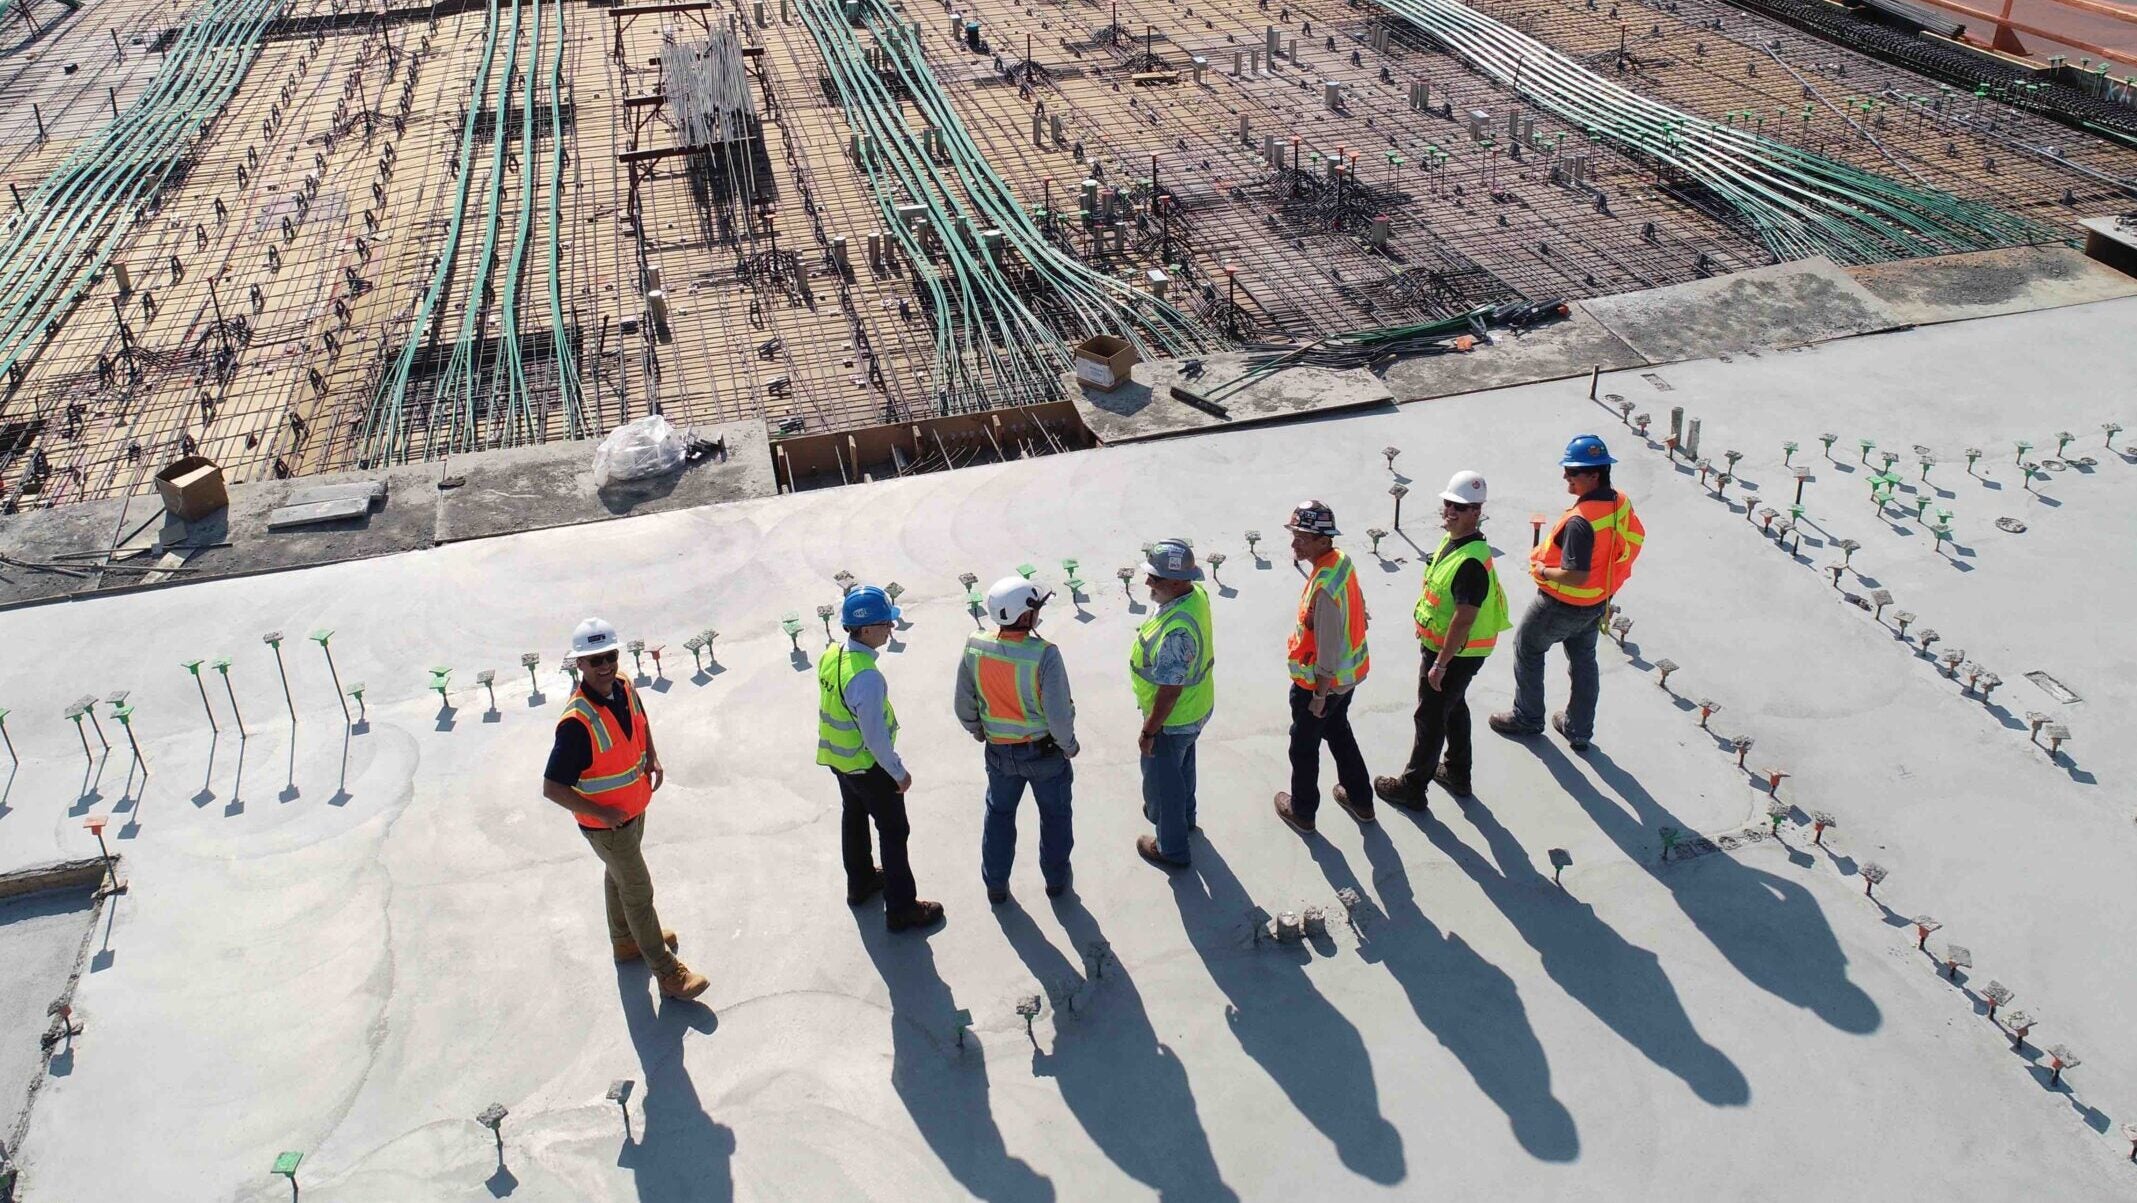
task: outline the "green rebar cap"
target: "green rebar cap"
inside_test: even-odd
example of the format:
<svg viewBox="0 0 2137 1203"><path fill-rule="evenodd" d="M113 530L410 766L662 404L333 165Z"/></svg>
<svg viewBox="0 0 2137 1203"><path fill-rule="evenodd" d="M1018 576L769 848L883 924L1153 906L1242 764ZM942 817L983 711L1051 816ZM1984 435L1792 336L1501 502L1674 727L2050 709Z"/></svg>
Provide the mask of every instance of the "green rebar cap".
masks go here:
<svg viewBox="0 0 2137 1203"><path fill-rule="evenodd" d="M308 638L318 643L323 647L326 646L333 633L333 629L320 629L310 633Z"/></svg>
<svg viewBox="0 0 2137 1203"><path fill-rule="evenodd" d="M186 668L191 674L197 677L204 661L200 659L196 659L182 663L182 667Z"/></svg>
<svg viewBox="0 0 2137 1203"><path fill-rule="evenodd" d="M303 1153L298 1151L284 1151L277 1155L271 1168L271 1174L293 1178L303 1158Z"/></svg>

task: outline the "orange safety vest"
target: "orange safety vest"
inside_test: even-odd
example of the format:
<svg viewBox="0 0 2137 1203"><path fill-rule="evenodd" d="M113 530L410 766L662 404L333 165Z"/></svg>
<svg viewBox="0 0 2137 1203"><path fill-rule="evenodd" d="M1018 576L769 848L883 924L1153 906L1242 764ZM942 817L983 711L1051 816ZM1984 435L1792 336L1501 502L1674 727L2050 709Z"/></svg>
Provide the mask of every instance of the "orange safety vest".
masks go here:
<svg viewBox="0 0 2137 1203"><path fill-rule="evenodd" d="M1347 647L1335 666L1334 687L1343 690L1365 680L1369 670L1366 608L1351 558L1340 550L1334 549L1313 562L1314 570L1303 590L1294 631L1287 647L1288 670L1293 681L1308 690L1315 686L1318 652L1313 620L1314 596L1325 589L1337 603L1342 615Z"/></svg>
<svg viewBox="0 0 2137 1203"><path fill-rule="evenodd" d="M1039 668L1049 643L1035 634L1020 630L1003 630L996 634L977 633L968 637L966 653L973 664L982 726L987 742L1001 744L1035 742L1049 734L1039 682Z"/></svg>
<svg viewBox="0 0 2137 1203"><path fill-rule="evenodd" d="M589 697L582 686L574 692L564 711L564 719L580 722L588 729L593 758L573 789L586 799L623 812L623 822L637 817L649 807L652 786L646 772L648 729L643 710L630 685L619 676L615 685L625 691L633 721L630 732L623 731L609 707ZM604 829L603 824L575 814L581 827Z"/></svg>
<svg viewBox="0 0 2137 1203"><path fill-rule="evenodd" d="M1644 527L1626 496L1620 491L1614 501L1582 500L1565 510L1547 538L1530 551L1531 575L1541 593L1577 607L1600 605L1623 587L1644 544ZM1546 582L1535 571L1539 568L1556 568L1562 566L1562 550L1558 540L1569 519L1576 516L1586 519L1594 532L1588 585L1576 586Z"/></svg>

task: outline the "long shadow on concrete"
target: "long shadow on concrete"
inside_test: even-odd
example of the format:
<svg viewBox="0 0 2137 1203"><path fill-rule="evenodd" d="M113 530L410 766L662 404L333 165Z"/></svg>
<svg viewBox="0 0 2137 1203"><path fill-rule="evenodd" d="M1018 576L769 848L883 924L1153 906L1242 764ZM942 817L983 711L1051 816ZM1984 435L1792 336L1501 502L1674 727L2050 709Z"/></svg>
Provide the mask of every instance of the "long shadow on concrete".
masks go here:
<svg viewBox="0 0 2137 1203"><path fill-rule="evenodd" d="M1372 1067L1359 1032L1312 984L1301 962L1285 951L1242 946L1234 937L1253 902L1220 855L1205 842L1196 847L1192 868L1172 874L1171 887L1190 942L1230 1004L1227 1019L1243 1050L1265 1070L1298 1109L1334 1146L1342 1163L1354 1172L1383 1186L1403 1180L1407 1171L1401 1135L1381 1113Z"/></svg>
<svg viewBox="0 0 2137 1203"><path fill-rule="evenodd" d="M656 1008L646 970L636 963L617 967L617 982L629 1033L639 1058L644 1079L642 1132L634 1141L627 1136L616 1163L632 1172L638 1198L649 1203L670 1203L731 1200L734 1195L731 1162L736 1143L731 1129L714 1121L704 1110L687 1067L683 1046L691 1033L710 1034L718 1024L713 1011L697 1002L666 1001Z"/></svg>
<svg viewBox="0 0 2137 1203"><path fill-rule="evenodd" d="M1186 1070L1172 1050L1159 1041L1131 976L1117 960L1101 956L1094 971L1087 955L1080 970L1049 941L1021 906L1012 903L994 908L995 918L1024 964L1047 991L1054 1008L1054 1038L1051 1052L1033 1052L1033 1075L1053 1078L1064 1101L1092 1139L1115 1165L1168 1200L1233 1200L1238 1197L1222 1180L1200 1120ZM1094 917L1071 895L1055 906L1072 946L1086 950L1105 939Z"/></svg>
<svg viewBox="0 0 2137 1203"><path fill-rule="evenodd" d="M1700 1037L1655 954L1630 942L1597 915L1592 906L1553 885L1479 799L1463 808L1491 848L1489 862L1429 813L1412 816L1433 843L1470 876L1539 955L1546 973L1571 997L1659 1067L1680 1078L1700 1100L1715 1106L1741 1106L1751 1098L1747 1080L1729 1057Z"/></svg>
<svg viewBox="0 0 2137 1203"><path fill-rule="evenodd" d="M1542 1161L1571 1162L1579 1156L1579 1137L1572 1115L1552 1091L1549 1064L1511 977L1481 956L1457 934L1438 930L1416 904L1402 858L1379 823L1360 828L1373 874L1373 891L1362 890L1344 855L1322 837L1311 840L1313 855L1333 889L1351 888L1378 899L1386 921L1362 907L1355 919L1363 933L1360 956L1387 969L1404 991L1419 1020L1466 1069L1479 1089L1501 1109L1522 1149Z"/></svg>
<svg viewBox="0 0 2137 1203"><path fill-rule="evenodd" d="M956 1048L957 1006L950 990L937 973L929 944L921 936L889 933L880 922L880 911L862 907L855 918L860 939L890 992L893 1049L892 1084L930 1148L965 1190L984 1200L1046 1203L1055 1197L1052 1183L1022 1160L1009 1155L989 1102L988 1067L976 1033L966 1032L963 1051Z"/></svg>
<svg viewBox="0 0 2137 1203"><path fill-rule="evenodd" d="M1881 1012L1869 995L1847 978L1847 961L1819 904L1799 882L1748 866L1731 855L1716 853L1687 866L1665 868L1659 861L1659 829L1666 824L1687 831L1687 825L1656 800L1639 781L1597 747L1586 754L1599 779L1632 808L1632 813L1602 794L1556 748L1540 744L1540 758L1559 783L1623 851L1667 887L1682 911L1742 975L1772 995L1811 1011L1841 1031L1865 1035L1881 1026Z"/></svg>

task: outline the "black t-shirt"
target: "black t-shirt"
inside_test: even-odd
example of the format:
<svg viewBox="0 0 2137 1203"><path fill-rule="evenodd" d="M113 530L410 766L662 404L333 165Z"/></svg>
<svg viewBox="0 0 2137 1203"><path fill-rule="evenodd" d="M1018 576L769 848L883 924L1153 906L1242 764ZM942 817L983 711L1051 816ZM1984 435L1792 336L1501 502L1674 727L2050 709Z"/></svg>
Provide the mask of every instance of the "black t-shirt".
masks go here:
<svg viewBox="0 0 2137 1203"><path fill-rule="evenodd" d="M545 779L569 787L574 786L592 762L593 752L590 735L585 725L576 719L562 718L557 724L552 748L544 774ZM633 732L633 723L629 693L620 681L607 699L593 699L609 710L627 737Z"/></svg>
<svg viewBox="0 0 2137 1203"><path fill-rule="evenodd" d="M1481 607L1489 597L1489 576L1482 561L1470 558L1456 570L1451 590L1455 604ZM1483 536L1479 533L1448 542L1433 560L1434 564L1469 543L1483 540Z"/></svg>
<svg viewBox="0 0 2137 1203"><path fill-rule="evenodd" d="M1593 528L1586 518L1575 515L1568 519L1554 538L1554 543L1562 550L1560 567L1568 571L1590 571L1594 540ZM1583 502L1594 501L1615 502L1618 496L1612 488L1601 488L1579 498Z"/></svg>

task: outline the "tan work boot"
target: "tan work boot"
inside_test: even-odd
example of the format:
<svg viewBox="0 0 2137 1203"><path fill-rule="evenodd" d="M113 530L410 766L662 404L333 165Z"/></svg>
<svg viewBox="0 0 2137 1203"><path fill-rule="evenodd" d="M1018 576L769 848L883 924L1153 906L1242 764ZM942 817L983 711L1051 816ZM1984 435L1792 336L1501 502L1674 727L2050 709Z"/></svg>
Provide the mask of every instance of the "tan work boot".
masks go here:
<svg viewBox="0 0 2137 1203"><path fill-rule="evenodd" d="M643 954L635 940L626 938L612 941L614 960L619 964L641 959ZM662 941L671 953L679 948L679 941L676 933L669 929L663 928L661 932Z"/></svg>
<svg viewBox="0 0 2137 1203"><path fill-rule="evenodd" d="M695 999L709 988L709 979L692 971L678 960L672 973L658 979L659 989L665 997L682 1000Z"/></svg>

